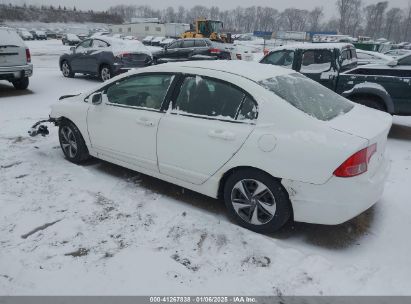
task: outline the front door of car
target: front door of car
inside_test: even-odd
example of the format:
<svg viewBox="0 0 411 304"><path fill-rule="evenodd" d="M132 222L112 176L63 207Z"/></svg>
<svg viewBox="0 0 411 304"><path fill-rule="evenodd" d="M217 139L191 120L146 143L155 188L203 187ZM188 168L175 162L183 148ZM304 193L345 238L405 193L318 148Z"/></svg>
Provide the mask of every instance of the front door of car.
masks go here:
<svg viewBox="0 0 411 304"><path fill-rule="evenodd" d="M338 73L332 62L333 53L327 49L314 49L310 50L303 50L301 56L300 67L298 71L306 76L319 83L327 87L332 90L336 90L335 89Z"/></svg>
<svg viewBox="0 0 411 304"><path fill-rule="evenodd" d="M215 173L236 154L254 128L254 120L257 114L257 106L253 99L242 90L232 84L208 77L192 76L186 76L179 87L174 97L173 109L161 119L158 132L157 143L157 151L160 173L194 184L202 184Z"/></svg>
<svg viewBox="0 0 411 304"><path fill-rule="evenodd" d="M85 66L86 58L87 51L91 48L91 44L92 40L90 39L84 41L78 45L75 49L74 53L72 55L71 62L70 62L72 70L76 72L85 72L86 70Z"/></svg>
<svg viewBox="0 0 411 304"><path fill-rule="evenodd" d="M158 124L164 113L161 108L174 78L173 74L141 74L131 76L111 84L103 90L103 102L98 105L91 105L88 111L87 119L88 129L92 148L99 154L107 156L153 171L158 171L156 149L156 139Z"/></svg>
<svg viewBox="0 0 411 304"><path fill-rule="evenodd" d="M167 58L175 58L179 57L179 51L181 47L182 43L183 42L179 40L177 41L176 41L167 46L164 51L164 57Z"/></svg>

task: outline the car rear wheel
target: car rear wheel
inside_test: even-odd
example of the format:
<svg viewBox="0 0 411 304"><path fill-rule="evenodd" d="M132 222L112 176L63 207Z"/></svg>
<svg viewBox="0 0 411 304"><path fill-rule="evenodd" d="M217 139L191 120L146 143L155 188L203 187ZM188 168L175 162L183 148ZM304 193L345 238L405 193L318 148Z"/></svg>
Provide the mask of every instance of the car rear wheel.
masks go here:
<svg viewBox="0 0 411 304"><path fill-rule="evenodd" d="M234 172L227 180L224 189L224 200L230 216L242 226L253 231L267 233L276 231L283 227L290 218L292 212L290 202L286 191L278 180L263 172L252 169L245 169Z"/></svg>
<svg viewBox="0 0 411 304"><path fill-rule="evenodd" d="M111 69L109 65L103 65L100 69L100 79L104 82L112 78L112 73Z"/></svg>
<svg viewBox="0 0 411 304"><path fill-rule="evenodd" d="M72 70L70 65L67 61L63 61L62 64L62 72L64 77L73 78L75 74Z"/></svg>
<svg viewBox="0 0 411 304"><path fill-rule="evenodd" d="M24 77L24 78L17 80L13 81L12 83L15 88L15 89L20 90L24 90L28 88L29 84L29 79L28 77Z"/></svg>
<svg viewBox="0 0 411 304"><path fill-rule="evenodd" d="M78 164L86 160L90 157L87 147L83 138L80 132L76 126L72 123L68 121L62 121L59 127L59 139L61 148L66 158L71 162Z"/></svg>

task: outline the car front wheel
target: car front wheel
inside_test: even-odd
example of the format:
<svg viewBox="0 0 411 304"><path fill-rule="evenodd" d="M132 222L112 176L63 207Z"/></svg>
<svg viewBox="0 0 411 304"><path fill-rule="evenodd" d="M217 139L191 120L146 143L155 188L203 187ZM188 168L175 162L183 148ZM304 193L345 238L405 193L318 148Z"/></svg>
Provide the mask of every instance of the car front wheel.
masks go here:
<svg viewBox="0 0 411 304"><path fill-rule="evenodd" d="M263 172L252 169L245 169L234 172L227 180L224 189L224 200L230 216L242 226L253 231L267 233L276 231L283 227L290 218L292 212L290 202L286 191L278 180Z"/></svg>
<svg viewBox="0 0 411 304"><path fill-rule="evenodd" d="M74 73L71 68L70 64L66 61L63 61L62 64L61 68L62 70L63 76L69 78L73 78L75 74Z"/></svg>
<svg viewBox="0 0 411 304"><path fill-rule="evenodd" d="M72 123L68 121L64 121L60 123L59 130L59 139L61 148L66 158L70 161L74 163L78 164L89 158L89 153L87 147L83 138L80 132L76 126Z"/></svg>

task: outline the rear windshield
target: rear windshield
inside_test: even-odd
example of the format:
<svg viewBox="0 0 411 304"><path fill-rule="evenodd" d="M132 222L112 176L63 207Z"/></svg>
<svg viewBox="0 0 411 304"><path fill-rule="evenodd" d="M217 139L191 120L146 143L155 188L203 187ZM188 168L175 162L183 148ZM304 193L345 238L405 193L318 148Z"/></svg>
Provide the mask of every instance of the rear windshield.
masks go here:
<svg viewBox="0 0 411 304"><path fill-rule="evenodd" d="M10 29L0 28L0 46L23 46L24 44L23 40L20 37L16 32Z"/></svg>
<svg viewBox="0 0 411 304"><path fill-rule="evenodd" d="M259 84L263 87L277 95L298 109L311 116L323 121L327 121L348 112L354 107L351 102L323 86L298 73L292 73L271 78L260 81Z"/></svg>

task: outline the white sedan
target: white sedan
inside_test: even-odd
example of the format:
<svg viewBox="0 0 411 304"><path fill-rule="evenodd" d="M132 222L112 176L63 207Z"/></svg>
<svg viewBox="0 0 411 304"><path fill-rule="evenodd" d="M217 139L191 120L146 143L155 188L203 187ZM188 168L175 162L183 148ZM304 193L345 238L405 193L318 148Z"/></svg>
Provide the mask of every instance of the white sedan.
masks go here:
<svg viewBox="0 0 411 304"><path fill-rule="evenodd" d="M172 63L144 68L121 75L81 95L65 97L52 107L51 120L59 126L59 140L65 156L71 162L80 163L92 156L143 173L215 198L224 199L229 213L240 225L257 232L270 232L281 228L288 220L331 225L343 223L366 210L380 199L389 167L385 152L387 136L393 120L390 115L351 102L292 70L250 62L222 61L217 64L204 61L196 62Z"/></svg>

